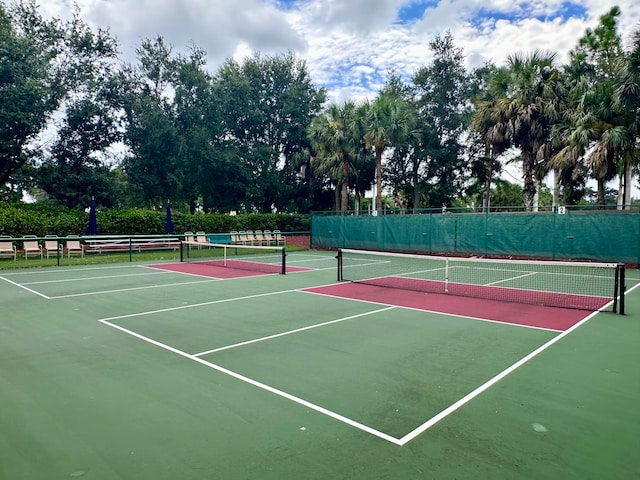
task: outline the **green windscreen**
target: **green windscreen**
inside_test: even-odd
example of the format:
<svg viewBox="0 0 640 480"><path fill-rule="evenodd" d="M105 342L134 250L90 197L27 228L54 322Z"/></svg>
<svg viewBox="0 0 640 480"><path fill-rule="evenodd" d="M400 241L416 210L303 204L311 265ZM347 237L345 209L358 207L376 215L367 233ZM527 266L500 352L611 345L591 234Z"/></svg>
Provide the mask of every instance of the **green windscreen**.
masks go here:
<svg viewBox="0 0 640 480"><path fill-rule="evenodd" d="M640 263L640 214L636 212L608 212L578 211L562 215L549 212L527 213L475 213L445 214L429 213L422 215L313 215L311 223L312 246L316 248L347 248L409 252L441 253L467 255L498 256L525 258L576 259L633 263Z"/></svg>

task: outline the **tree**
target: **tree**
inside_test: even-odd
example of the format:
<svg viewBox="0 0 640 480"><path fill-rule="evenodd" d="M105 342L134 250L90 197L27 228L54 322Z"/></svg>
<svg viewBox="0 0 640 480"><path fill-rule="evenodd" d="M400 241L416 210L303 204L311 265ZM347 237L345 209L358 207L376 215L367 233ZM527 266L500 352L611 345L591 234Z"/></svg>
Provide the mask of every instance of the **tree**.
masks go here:
<svg viewBox="0 0 640 480"><path fill-rule="evenodd" d="M145 39L137 49L138 62L136 66L125 66L119 76L121 84L120 90L122 106L125 113L126 127L125 143L129 150L123 164L123 169L132 184L143 192L147 205L159 207L168 199L195 203L195 199L186 199L182 197L178 160L179 144L178 129L174 122L174 115L172 101L170 97L173 68L172 52L170 46L166 45L162 36L153 40Z"/></svg>
<svg viewBox="0 0 640 480"><path fill-rule="evenodd" d="M554 67L555 53L535 51L529 55L516 54L509 56L507 68L496 71L490 80L490 98L483 104L479 105L476 121L487 137L492 145L498 145L500 150L508 142L521 150L521 158L524 184L523 191L525 208L529 211L533 210L538 183L546 172L546 161L551 157L552 147L550 135L551 125L558 119L557 92L557 85L559 81L559 71Z"/></svg>
<svg viewBox="0 0 640 480"><path fill-rule="evenodd" d="M77 10L71 20L65 23L57 19L46 20L42 18L34 1L24 1L14 4L9 11L0 4L0 107L0 186L13 182L16 175L35 159L41 156L42 147L34 143L39 134L49 126L54 115L64 114L64 107L66 103L75 101L96 77L96 72L107 60L115 58L117 51L116 41L104 30L92 31L81 19Z"/></svg>
<svg viewBox="0 0 640 480"><path fill-rule="evenodd" d="M617 66L618 75L614 87L612 108L625 120L625 135L623 153L623 180L624 192L619 192L618 204L624 204L626 208L630 208L631 200L631 178L633 169L637 169L640 164L640 43L640 27L632 34L632 47L630 51ZM620 193L624 193L623 199L620 199Z"/></svg>
<svg viewBox="0 0 640 480"><path fill-rule="evenodd" d="M173 103L175 115L174 121L178 135L178 162L182 176L180 182L183 197L190 200L193 206L196 198L201 198L205 211L216 212L226 212L239 209L244 199L244 192L249 180L249 174L241 164L230 142L225 139L222 111L218 108L214 92L213 78L204 69L206 65L206 53L194 47L188 56L178 56L174 62L175 73L172 82L175 93Z"/></svg>
<svg viewBox="0 0 640 480"><path fill-rule="evenodd" d="M614 7L606 14L601 16L599 25L594 30L588 29L571 54L571 62L566 70L572 79L567 110L570 123L561 135L562 151L554 160L555 164L568 168L575 168L584 163L598 185L597 201L599 205L605 205L605 184L620 174L619 207L628 202L630 191L632 168L639 163L634 131L638 121L632 106L616 101L615 93L621 80L626 76L628 64L622 49L622 41L616 29L616 19L620 14L619 7Z"/></svg>
<svg viewBox="0 0 640 480"><path fill-rule="evenodd" d="M524 200L522 187L517 184L501 179L496 179L495 183L496 185L492 192L492 207L510 207L522 205Z"/></svg>
<svg viewBox="0 0 640 480"><path fill-rule="evenodd" d="M472 115L471 127L478 134L482 145L482 152L478 155L472 155L472 159L479 157L479 162L475 162L474 167L475 176L479 181L484 180L482 187L483 194L482 198L483 209L489 211L491 204L491 193L493 178L496 173L500 172L501 166L497 158L509 148L510 144L506 134L507 121L497 105L506 90L509 79L508 69L504 68L498 69L490 65L474 71L474 77L476 77L474 98L475 110Z"/></svg>
<svg viewBox="0 0 640 480"><path fill-rule="evenodd" d="M375 170L376 192L375 208L379 211L382 207L382 157L387 147L405 140L415 128L415 122L410 108L400 97L382 93L373 102L365 105L361 121L366 145L373 148L375 159Z"/></svg>
<svg viewBox="0 0 640 480"><path fill-rule="evenodd" d="M255 56L240 63L230 60L220 68L214 80L214 93L220 107L224 126L224 135L234 146L243 165L251 174L252 181L245 190L245 208L269 212L274 209L281 210L288 204L302 177L298 168L305 163L298 162L309 147L306 131L313 117L318 114L325 99L325 90L315 87L311 81L305 62L300 60L292 53L270 57Z"/></svg>
<svg viewBox="0 0 640 480"><path fill-rule="evenodd" d="M341 105L331 104L323 115L314 118L309 128L308 133L313 147L317 153L317 162L315 168L319 171L335 179L337 185L336 192L340 191L340 211L346 211L348 207L348 190L351 174L354 168L354 160L362 149L363 140L358 123L358 110L354 102L346 101ZM336 211L338 206L336 201Z"/></svg>
<svg viewBox="0 0 640 480"><path fill-rule="evenodd" d="M119 192L113 188L115 184L115 174L111 172L106 159L108 148L121 137L113 118L108 114L109 108L91 98L78 99L67 107L63 126L58 130L58 138L37 174L38 184L53 199L70 208L85 208L93 197L99 198L102 205L107 206L117 205Z"/></svg>
<svg viewBox="0 0 640 480"><path fill-rule="evenodd" d="M127 68L122 73L122 100L128 124L126 141L131 153L124 163L124 168L132 182L139 186L152 206L159 207L169 198L176 204L182 202L188 204L192 213L201 202L208 211L226 211L239 208L247 181L244 175L239 174L224 140L221 116L213 95L212 77L206 72L206 52L194 47L185 55L175 55L161 36L153 40L144 40L138 50L138 68Z"/></svg>
<svg viewBox="0 0 640 480"><path fill-rule="evenodd" d="M468 124L469 110L470 87L469 77L465 69L462 49L455 47L451 33L447 32L443 37L438 36L428 45L435 55L432 63L419 69L412 78L416 88L416 103L419 116L423 117L420 127L430 138L424 138L420 145L422 151L417 154L429 165L424 169L427 176L424 180L428 205L439 206L449 204L461 194L468 179L469 162L463 154L464 149L461 138Z"/></svg>

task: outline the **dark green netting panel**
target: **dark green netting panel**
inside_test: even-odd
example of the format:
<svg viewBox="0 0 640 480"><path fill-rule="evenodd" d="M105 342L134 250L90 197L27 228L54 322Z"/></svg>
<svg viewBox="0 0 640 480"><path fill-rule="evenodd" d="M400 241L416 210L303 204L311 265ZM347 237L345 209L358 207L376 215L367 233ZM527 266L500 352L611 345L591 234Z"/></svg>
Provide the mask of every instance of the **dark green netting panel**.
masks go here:
<svg viewBox="0 0 640 480"><path fill-rule="evenodd" d="M374 250L504 256L561 259L579 259L633 263L640 263L640 214L635 212L582 212L578 211L562 215L548 212L535 213L447 214L362 216L354 215L313 215L311 224L312 236L312 246L318 248L352 248Z"/></svg>

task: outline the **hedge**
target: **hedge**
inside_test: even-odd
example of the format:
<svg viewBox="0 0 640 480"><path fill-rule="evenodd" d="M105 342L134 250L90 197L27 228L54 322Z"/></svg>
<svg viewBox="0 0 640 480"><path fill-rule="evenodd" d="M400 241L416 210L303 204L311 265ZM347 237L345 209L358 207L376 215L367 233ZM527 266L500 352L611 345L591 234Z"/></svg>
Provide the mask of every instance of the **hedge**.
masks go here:
<svg viewBox="0 0 640 480"><path fill-rule="evenodd" d="M14 204L0 203L0 234L17 238L26 235L34 235L41 237L48 235L81 235L85 233L88 223L88 212L38 204ZM223 233L235 230L280 230L284 232L310 231L310 219L308 215L290 214L242 214L238 215L216 214L191 214L173 213L172 218L175 233L203 231L207 233ZM97 211L98 235L144 235L165 233L165 212L139 209L115 209Z"/></svg>

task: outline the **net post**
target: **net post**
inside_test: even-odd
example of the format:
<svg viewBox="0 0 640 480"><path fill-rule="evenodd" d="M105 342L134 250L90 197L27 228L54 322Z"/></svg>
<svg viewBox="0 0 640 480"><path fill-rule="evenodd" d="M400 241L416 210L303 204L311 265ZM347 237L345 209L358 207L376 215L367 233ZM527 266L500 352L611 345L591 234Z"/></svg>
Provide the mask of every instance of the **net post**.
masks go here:
<svg viewBox="0 0 640 480"><path fill-rule="evenodd" d="M284 246L282 249L282 263L281 274L284 275L286 274L286 250Z"/></svg>
<svg viewBox="0 0 640 480"><path fill-rule="evenodd" d="M445 293L448 293L449 275L449 258L447 257L445 261L445 272L444 285L444 289Z"/></svg>
<svg viewBox="0 0 640 480"><path fill-rule="evenodd" d="M182 240L180 240L180 261L181 263L184 262L184 251L183 253L184 241Z"/></svg>
<svg viewBox="0 0 640 480"><path fill-rule="evenodd" d="M625 292L626 288L625 271L625 266L623 263L619 263L617 268L619 275L619 314L624 316L625 312Z"/></svg>
<svg viewBox="0 0 640 480"><path fill-rule="evenodd" d="M619 264L615 267L614 278L613 302L613 304L612 309L613 313L617 313L617 308L619 296L620 272Z"/></svg>
<svg viewBox="0 0 640 480"><path fill-rule="evenodd" d="M343 262L342 249L338 249L336 259L337 257L337 281L339 282L343 280Z"/></svg>

